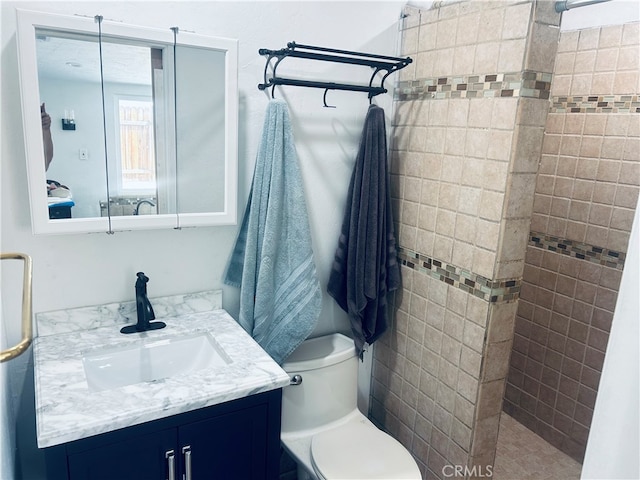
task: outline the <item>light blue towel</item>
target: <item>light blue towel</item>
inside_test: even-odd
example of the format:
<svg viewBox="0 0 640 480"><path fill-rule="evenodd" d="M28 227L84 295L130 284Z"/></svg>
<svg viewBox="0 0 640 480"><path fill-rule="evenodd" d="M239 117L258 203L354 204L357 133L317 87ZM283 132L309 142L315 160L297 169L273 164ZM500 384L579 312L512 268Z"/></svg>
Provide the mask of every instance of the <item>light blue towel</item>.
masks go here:
<svg viewBox="0 0 640 480"><path fill-rule="evenodd" d="M320 314L322 293L313 258L311 236L301 174L299 170L287 103L278 99L269 102L257 157L251 191L240 231L225 274L225 284L240 287L240 309L238 322L280 365L313 330Z"/></svg>

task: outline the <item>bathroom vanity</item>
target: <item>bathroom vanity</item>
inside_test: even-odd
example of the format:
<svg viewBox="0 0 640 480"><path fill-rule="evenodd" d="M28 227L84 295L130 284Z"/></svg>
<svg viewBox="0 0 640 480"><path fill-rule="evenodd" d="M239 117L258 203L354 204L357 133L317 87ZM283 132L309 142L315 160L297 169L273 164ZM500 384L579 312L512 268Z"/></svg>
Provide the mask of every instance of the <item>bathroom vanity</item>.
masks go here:
<svg viewBox="0 0 640 480"><path fill-rule="evenodd" d="M46 453L47 469L47 479L111 480L116 479L207 479L211 478L246 479L276 479L279 475L280 443L280 418L281 390L275 390L193 411L48 448Z"/></svg>
<svg viewBox="0 0 640 480"><path fill-rule="evenodd" d="M39 334L34 343L37 436L39 447L45 449L48 479L170 479L227 478L260 479L277 478L279 473L281 388L289 384L289 377L224 310L219 309L217 291L152 300L157 317L168 325L163 329L129 335L119 333L121 325L135 322L135 304L131 302L47 313L37 315Z"/></svg>

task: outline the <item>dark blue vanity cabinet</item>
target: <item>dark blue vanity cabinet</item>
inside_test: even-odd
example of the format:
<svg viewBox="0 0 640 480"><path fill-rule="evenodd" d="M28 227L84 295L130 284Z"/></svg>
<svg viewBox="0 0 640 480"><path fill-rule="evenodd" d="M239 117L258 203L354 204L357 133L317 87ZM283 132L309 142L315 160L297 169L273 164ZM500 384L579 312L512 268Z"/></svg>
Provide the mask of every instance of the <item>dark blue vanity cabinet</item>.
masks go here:
<svg viewBox="0 0 640 480"><path fill-rule="evenodd" d="M45 449L47 461L47 480L53 480L207 480L211 479L258 480L275 480L279 477L281 388L256 395L75 441Z"/></svg>

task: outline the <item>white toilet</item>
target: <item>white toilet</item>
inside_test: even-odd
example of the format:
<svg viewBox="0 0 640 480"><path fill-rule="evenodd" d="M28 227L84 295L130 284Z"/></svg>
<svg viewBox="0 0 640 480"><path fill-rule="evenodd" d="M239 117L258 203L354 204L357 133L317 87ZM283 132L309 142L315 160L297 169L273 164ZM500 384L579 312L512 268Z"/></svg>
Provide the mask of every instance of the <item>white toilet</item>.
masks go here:
<svg viewBox="0 0 640 480"><path fill-rule="evenodd" d="M334 334L305 341L289 356L282 366L292 379L292 384L283 390L281 441L284 447L298 464L298 479L343 480L351 479L366 480L380 479L391 480L421 480L421 475L418 466L409 452L396 440L373 425L357 408L357 376L358 362L353 341L342 334Z"/></svg>

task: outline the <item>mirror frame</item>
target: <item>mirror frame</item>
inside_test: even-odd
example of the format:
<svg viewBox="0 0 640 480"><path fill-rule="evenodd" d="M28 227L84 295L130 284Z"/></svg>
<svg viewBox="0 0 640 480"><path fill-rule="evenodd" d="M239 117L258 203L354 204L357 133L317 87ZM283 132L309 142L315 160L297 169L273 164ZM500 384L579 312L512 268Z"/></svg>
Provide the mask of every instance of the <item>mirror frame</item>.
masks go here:
<svg viewBox="0 0 640 480"><path fill-rule="evenodd" d="M184 227L237 225L238 125L238 40L214 37L179 31L175 39L175 44L179 46L192 46L225 52L225 178L224 207L221 212L161 214L155 215L99 217L90 218L50 219L47 196L40 114L40 103L39 88L36 48L36 28L74 33L98 35L98 27L94 18L54 14L16 9L19 74L20 83L32 230L34 234L55 234L105 232L165 228L179 229ZM143 41L164 47L174 47L174 31L170 29L163 30L102 20L102 35L123 40ZM171 136L166 141L174 146L176 139ZM108 158L105 153L105 172Z"/></svg>

